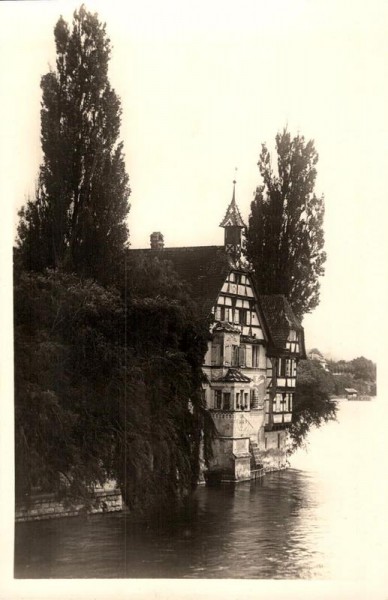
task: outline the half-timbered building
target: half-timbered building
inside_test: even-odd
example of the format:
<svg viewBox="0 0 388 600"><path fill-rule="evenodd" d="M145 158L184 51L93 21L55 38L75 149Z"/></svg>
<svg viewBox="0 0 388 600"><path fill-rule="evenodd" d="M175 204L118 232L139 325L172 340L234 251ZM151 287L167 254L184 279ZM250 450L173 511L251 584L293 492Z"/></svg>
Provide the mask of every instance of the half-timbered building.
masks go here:
<svg viewBox="0 0 388 600"><path fill-rule="evenodd" d="M220 225L225 230L223 246L209 246L165 248L161 232L151 234L151 248L135 252L150 254L160 252L163 259L171 261L176 272L190 286L192 296L204 313L213 315L208 345L203 366L204 376L203 393L218 435L213 439L213 456L210 461L207 477L215 476L224 481L239 481L253 478L265 470L282 468L286 465L287 445L287 430L291 423L298 359L306 357L303 330L285 297L281 295L262 295L255 287L252 273L241 257L242 235L244 224L236 203L234 182L232 200Z"/></svg>

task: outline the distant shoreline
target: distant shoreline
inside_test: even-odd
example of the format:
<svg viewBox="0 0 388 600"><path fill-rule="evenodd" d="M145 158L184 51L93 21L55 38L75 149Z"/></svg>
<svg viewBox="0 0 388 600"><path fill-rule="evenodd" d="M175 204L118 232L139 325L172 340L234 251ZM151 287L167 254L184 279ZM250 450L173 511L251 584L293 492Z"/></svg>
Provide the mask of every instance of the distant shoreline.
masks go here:
<svg viewBox="0 0 388 600"><path fill-rule="evenodd" d="M336 397L332 397L331 399L337 402L341 401L351 402L355 402L370 401L376 397L363 394L359 396L354 398L347 398L346 396Z"/></svg>

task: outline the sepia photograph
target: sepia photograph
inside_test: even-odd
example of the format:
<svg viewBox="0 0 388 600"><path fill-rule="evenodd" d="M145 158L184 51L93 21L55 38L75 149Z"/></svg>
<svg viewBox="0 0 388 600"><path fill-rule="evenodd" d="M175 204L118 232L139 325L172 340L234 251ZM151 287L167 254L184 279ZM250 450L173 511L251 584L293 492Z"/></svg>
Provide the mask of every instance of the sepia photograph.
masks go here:
<svg viewBox="0 0 388 600"><path fill-rule="evenodd" d="M34 0L0 3L1 171L1 407L1 600L29 598L248 598L387 599L388 527L386 350L388 296L386 178L388 159L388 3L379 0L347 2L343 0L262 0L197 2Z"/></svg>

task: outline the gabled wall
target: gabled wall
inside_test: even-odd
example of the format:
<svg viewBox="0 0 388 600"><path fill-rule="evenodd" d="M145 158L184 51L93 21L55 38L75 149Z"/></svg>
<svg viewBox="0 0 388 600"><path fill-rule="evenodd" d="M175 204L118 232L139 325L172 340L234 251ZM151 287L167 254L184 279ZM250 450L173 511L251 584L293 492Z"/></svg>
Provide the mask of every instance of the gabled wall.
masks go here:
<svg viewBox="0 0 388 600"><path fill-rule="evenodd" d="M211 412L218 436L213 445L213 458L210 463L210 470L222 473L223 480L238 480L249 479L253 470L263 464L267 470L283 468L286 464L286 431L277 431L287 426L286 419L276 411L284 406L276 394L278 384L294 386L290 375L287 381L277 377L277 369L286 368L277 358L267 356L268 344L257 301L249 273L232 270L225 279L212 311L215 321L211 328L212 338L209 342L203 368L208 382L204 387L206 403ZM231 381L232 376L241 377L241 381ZM274 432L274 421L278 421Z"/></svg>

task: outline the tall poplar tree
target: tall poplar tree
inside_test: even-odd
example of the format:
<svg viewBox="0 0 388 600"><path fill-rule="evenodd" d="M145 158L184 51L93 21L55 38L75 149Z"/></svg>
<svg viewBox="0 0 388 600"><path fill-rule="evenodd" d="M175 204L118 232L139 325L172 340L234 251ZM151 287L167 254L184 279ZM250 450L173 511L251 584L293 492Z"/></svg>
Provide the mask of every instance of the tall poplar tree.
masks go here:
<svg viewBox="0 0 388 600"><path fill-rule="evenodd" d="M108 81L108 66L111 48L104 25L99 22L97 15L89 13L83 6L74 13L71 29L61 16L54 29L56 48L56 70L51 70L42 77L41 139L43 156L35 198L29 200L20 212L19 237L19 251L25 268L40 271L47 267L60 268L97 279L103 283L108 283L128 241L127 217L129 210L129 180L125 168L122 144L119 140L121 117L120 100Z"/></svg>
<svg viewBox="0 0 388 600"><path fill-rule="evenodd" d="M300 319L319 304L319 277L323 275L326 255L323 249L324 243L323 223L324 211L324 199L315 195L314 188L317 174L316 167L318 156L312 140L306 142L304 137L299 135L293 138L286 129L276 135L277 172L273 170L270 153L267 146L263 144L258 164L263 184L257 188L255 197L251 205L251 212L246 233L246 254L253 267L259 292L265 294L285 294L295 313Z"/></svg>

